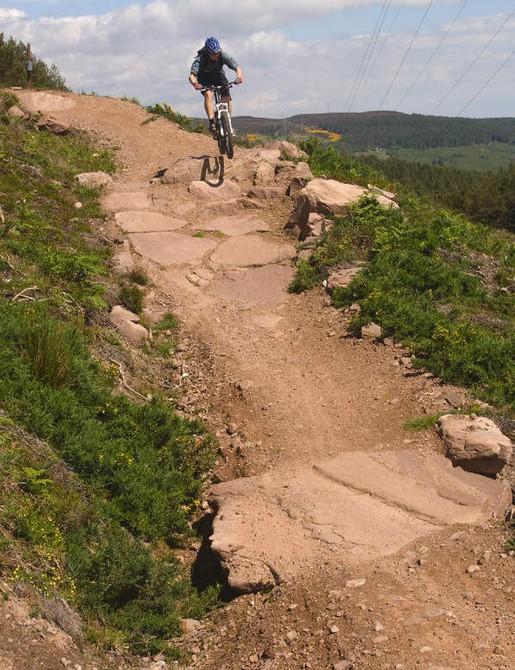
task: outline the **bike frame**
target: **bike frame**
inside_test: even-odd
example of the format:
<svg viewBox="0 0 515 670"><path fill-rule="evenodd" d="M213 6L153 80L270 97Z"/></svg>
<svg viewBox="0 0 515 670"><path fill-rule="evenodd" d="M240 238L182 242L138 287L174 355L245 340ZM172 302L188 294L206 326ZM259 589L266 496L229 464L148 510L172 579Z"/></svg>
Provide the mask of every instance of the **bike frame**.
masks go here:
<svg viewBox="0 0 515 670"><path fill-rule="evenodd" d="M233 134L232 121L228 103L223 101L222 96L222 92L225 88L229 88L233 87L234 83L230 82L227 87L225 86L208 86L202 87L201 92L208 91L212 91L214 99L214 110L215 122L217 127L217 131L221 137L224 137L224 130L221 121L223 111L227 113L231 135Z"/></svg>

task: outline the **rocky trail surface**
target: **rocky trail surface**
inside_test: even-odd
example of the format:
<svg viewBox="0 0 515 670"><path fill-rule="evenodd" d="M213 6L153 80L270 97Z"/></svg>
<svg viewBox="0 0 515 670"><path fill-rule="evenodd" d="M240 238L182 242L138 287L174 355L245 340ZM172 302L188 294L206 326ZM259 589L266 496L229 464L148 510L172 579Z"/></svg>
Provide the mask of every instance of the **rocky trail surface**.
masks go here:
<svg viewBox="0 0 515 670"><path fill-rule="evenodd" d="M206 492L209 527L193 568L198 579L209 578L214 564L226 572L228 589L243 594L201 624L193 624L181 643L191 655L189 669L294 669L507 670L515 665L513 638L513 558L505 552L506 531L501 519L511 500L507 483L453 468L435 431L407 432L405 420L427 413L446 411L467 402L464 394L412 370L405 352L394 343L347 337L346 315L331 308L323 290L300 296L286 292L294 272L295 238L284 230L294 204L288 188L299 175L297 164L282 158L280 144L258 149L236 149L234 161L222 161L211 138L189 133L161 118L147 123L149 114L130 102L86 96L21 92L24 108L51 114L55 121L92 132L97 140L118 148L122 167L104 192L103 207L120 232L115 258L119 273L143 268L153 280L145 315L157 321L168 310L177 315L185 332L209 354L209 370L184 366L184 383L194 391L198 371L197 394L183 409L203 417L221 437L221 455L217 473L221 481ZM131 321L126 335L135 340L146 334ZM26 661L25 669L60 666ZM82 668L94 665L83 658Z"/></svg>

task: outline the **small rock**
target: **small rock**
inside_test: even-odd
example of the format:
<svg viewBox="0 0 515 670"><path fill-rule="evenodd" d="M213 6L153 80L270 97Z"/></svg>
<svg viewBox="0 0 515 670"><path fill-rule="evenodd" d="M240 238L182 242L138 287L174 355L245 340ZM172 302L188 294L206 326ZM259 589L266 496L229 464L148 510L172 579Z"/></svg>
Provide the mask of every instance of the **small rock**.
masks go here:
<svg viewBox="0 0 515 670"><path fill-rule="evenodd" d="M202 626L201 622L195 619L186 618L188 619L181 619L180 624L182 631L187 634L198 631Z"/></svg>
<svg viewBox="0 0 515 670"><path fill-rule="evenodd" d="M474 565L469 565L466 570L467 575L468 574L472 574L477 572L481 570L480 569L479 565L473 564Z"/></svg>
<svg viewBox="0 0 515 670"><path fill-rule="evenodd" d="M362 586L366 583L366 579L364 578L356 578L358 579L354 579L348 580L346 581L345 586L348 588L357 588Z"/></svg>
<svg viewBox="0 0 515 670"><path fill-rule="evenodd" d="M346 660L342 660L337 662L333 664L333 670L348 670L352 667L352 663L351 662Z"/></svg>
<svg viewBox="0 0 515 670"><path fill-rule="evenodd" d="M329 632L332 634L336 634L340 632L340 631L339 627L334 624L329 626Z"/></svg>
<svg viewBox="0 0 515 670"><path fill-rule="evenodd" d="M101 188L113 184L113 180L111 176L104 172L90 172L88 173L83 173L76 175L76 179L78 183L82 186L86 186L94 188Z"/></svg>
<svg viewBox="0 0 515 670"><path fill-rule="evenodd" d="M382 635L374 638L374 640L373 640L375 644L381 644L389 640L388 636L384 635Z"/></svg>
<svg viewBox="0 0 515 670"><path fill-rule="evenodd" d="M361 328L361 337L364 339L369 339L373 340L380 339L382 335L382 330L379 325L372 322L372 323L366 325Z"/></svg>
<svg viewBox="0 0 515 670"><path fill-rule="evenodd" d="M483 554L483 555L479 560L479 565L483 565L489 562L492 556L492 551L490 550L486 550Z"/></svg>

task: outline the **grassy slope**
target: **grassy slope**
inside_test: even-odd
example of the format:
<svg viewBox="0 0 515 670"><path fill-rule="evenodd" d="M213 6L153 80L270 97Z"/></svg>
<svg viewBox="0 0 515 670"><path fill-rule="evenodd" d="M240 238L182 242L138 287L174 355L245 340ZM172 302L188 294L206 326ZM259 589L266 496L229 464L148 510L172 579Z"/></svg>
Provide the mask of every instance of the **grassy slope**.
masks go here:
<svg viewBox="0 0 515 670"><path fill-rule="evenodd" d="M374 321L381 325L385 335L397 337L417 355L417 365L433 371L442 379L471 389L477 397L494 405L502 415L511 416L515 398L514 387L515 313L513 295L513 276L514 256L513 235L468 221L461 215L429 206L409 193L400 196L400 210L386 210L367 197L350 209L349 215L336 220L334 226L322 237L309 261L301 261L291 289L298 292L323 281L334 266L365 260L366 266L346 289L336 289L332 296L334 304L343 308L357 302L362 310L352 326L357 334L363 324ZM313 172L346 181L386 185L380 175L350 157L346 157L318 143L305 144Z"/></svg>
<svg viewBox="0 0 515 670"><path fill-rule="evenodd" d="M111 362L126 357L123 341L105 325L108 306L129 296L134 303L142 289L127 277L122 281L110 276L110 246L95 231L102 223L96 190L77 186L76 173L114 169L113 157L104 151L95 151L79 133L59 138L4 113L13 101L11 94L0 96L0 187L1 199L0 276L0 571L2 578L25 590L35 603L63 597L85 617L87 635L104 647L124 647L143 654L164 650L173 655L168 639L179 631L179 618L201 615L213 592L199 597L177 560L175 548L190 540L190 523L195 514L203 479L214 460L214 441L199 422L181 419L155 387L141 390L154 396L150 402L137 403L115 390L119 367ZM169 335L161 343L158 326L155 346L137 352L143 368L158 367L166 364L157 357L158 347L170 346ZM174 321L169 317L162 327L169 333Z"/></svg>

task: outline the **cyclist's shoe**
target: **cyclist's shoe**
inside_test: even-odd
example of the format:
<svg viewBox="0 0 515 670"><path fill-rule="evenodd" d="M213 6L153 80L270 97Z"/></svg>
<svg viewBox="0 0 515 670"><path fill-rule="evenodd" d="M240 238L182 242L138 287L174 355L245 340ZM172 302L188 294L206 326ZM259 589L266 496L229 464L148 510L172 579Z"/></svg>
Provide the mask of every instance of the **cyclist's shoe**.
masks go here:
<svg viewBox="0 0 515 670"><path fill-rule="evenodd" d="M217 133L216 126L214 120L210 120L209 125L209 132L216 138Z"/></svg>

